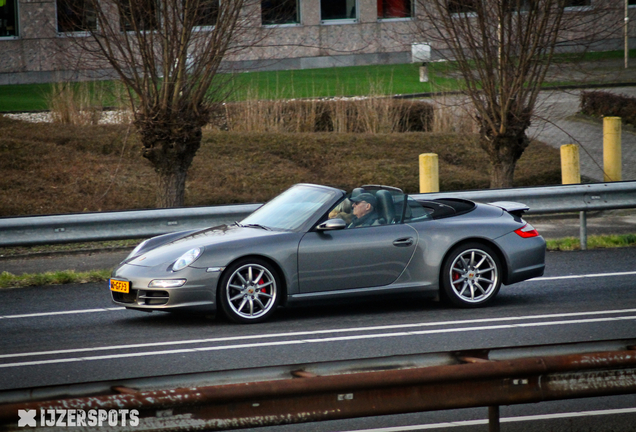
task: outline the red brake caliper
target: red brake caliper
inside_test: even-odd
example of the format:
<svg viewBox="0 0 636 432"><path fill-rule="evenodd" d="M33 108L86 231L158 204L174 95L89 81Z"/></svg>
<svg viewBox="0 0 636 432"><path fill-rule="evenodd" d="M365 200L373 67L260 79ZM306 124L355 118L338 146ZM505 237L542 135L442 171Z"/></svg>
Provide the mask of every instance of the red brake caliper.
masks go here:
<svg viewBox="0 0 636 432"><path fill-rule="evenodd" d="M452 278L453 282L457 281L460 277L460 276L459 272L454 271L452 274Z"/></svg>

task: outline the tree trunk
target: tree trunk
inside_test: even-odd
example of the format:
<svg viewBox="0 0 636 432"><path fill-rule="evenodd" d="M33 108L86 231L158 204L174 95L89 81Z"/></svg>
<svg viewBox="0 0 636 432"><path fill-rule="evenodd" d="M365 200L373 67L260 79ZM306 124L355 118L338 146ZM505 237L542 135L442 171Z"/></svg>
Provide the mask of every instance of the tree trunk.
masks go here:
<svg viewBox="0 0 636 432"><path fill-rule="evenodd" d="M200 146L202 137L202 126L205 122L205 117L184 118L179 116L171 117L167 114L164 120L158 115L148 119L140 117L135 120L140 134L143 146L142 155L151 162L158 177L156 187L156 205L160 208L180 207L184 205L186 180L188 171L195 155Z"/></svg>
<svg viewBox="0 0 636 432"><path fill-rule="evenodd" d="M184 207L185 187L187 175L187 171L175 170L171 172L157 172L156 205L159 208Z"/></svg>
<svg viewBox="0 0 636 432"><path fill-rule="evenodd" d="M516 166L516 162L508 161L500 161L494 162L496 161L491 161L490 184L490 189L501 188L509 188L513 187L514 175L515 170Z"/></svg>
<svg viewBox="0 0 636 432"><path fill-rule="evenodd" d="M529 144L529 140L525 133L525 129L515 134L510 134L491 136L486 135L482 133L480 140L481 147L486 151L489 156L490 162L490 188L513 188L514 174L517 162Z"/></svg>

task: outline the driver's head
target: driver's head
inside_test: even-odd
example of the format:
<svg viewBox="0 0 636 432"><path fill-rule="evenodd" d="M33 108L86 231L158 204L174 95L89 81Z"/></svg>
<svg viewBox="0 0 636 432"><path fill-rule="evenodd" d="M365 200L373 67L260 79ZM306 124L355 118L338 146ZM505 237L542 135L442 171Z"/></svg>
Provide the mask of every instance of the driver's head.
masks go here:
<svg viewBox="0 0 636 432"><path fill-rule="evenodd" d="M375 196L369 193L363 193L349 199L351 200L353 207L353 214L358 218L360 218L374 210L377 204Z"/></svg>

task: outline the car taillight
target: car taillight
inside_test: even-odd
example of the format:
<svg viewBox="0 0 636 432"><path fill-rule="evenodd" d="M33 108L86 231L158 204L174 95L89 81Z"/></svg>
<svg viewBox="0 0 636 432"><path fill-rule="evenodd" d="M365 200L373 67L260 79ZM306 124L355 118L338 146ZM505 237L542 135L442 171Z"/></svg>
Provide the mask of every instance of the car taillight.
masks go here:
<svg viewBox="0 0 636 432"><path fill-rule="evenodd" d="M514 232L518 235L523 238L530 238L539 236L539 234L537 230L531 225L527 224L523 226L523 227L516 230Z"/></svg>

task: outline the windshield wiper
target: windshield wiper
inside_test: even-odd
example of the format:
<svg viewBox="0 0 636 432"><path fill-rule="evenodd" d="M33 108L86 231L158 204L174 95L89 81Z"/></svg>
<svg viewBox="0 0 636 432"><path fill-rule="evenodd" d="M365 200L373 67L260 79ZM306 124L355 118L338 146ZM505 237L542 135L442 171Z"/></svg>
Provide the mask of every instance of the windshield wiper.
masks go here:
<svg viewBox="0 0 636 432"><path fill-rule="evenodd" d="M271 228L258 224L242 224L238 222L235 222L236 225L240 227L259 228L263 229L264 230L271 231Z"/></svg>
<svg viewBox="0 0 636 432"><path fill-rule="evenodd" d="M249 227L260 228L269 231L271 231L271 228L258 224L247 224L242 226Z"/></svg>

